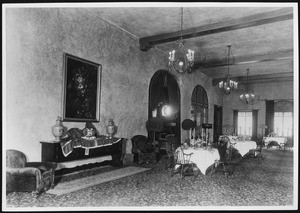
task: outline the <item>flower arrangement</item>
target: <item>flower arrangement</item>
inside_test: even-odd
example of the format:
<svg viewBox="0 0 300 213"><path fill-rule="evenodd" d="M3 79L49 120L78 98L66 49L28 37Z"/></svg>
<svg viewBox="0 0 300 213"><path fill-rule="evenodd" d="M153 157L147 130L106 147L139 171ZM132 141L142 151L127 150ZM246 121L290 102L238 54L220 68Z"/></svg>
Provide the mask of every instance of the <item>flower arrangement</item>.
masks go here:
<svg viewBox="0 0 300 213"><path fill-rule="evenodd" d="M268 136L269 137L274 137L278 136L275 132L271 132Z"/></svg>

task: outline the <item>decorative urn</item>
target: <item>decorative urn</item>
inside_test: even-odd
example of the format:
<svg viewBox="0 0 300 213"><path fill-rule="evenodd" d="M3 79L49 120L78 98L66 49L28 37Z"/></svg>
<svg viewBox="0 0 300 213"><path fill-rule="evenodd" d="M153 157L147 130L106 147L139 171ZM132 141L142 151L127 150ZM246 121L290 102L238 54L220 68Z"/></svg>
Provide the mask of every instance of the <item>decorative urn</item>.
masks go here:
<svg viewBox="0 0 300 213"><path fill-rule="evenodd" d="M113 119L110 118L109 121L109 123L106 127L106 131L109 136L109 138L113 138L112 137L116 129L116 125L115 127Z"/></svg>
<svg viewBox="0 0 300 213"><path fill-rule="evenodd" d="M58 142L63 134L64 130L64 128L61 122L61 117L60 119L59 115L56 121L56 123L52 128L52 134L54 135L55 139L54 141Z"/></svg>

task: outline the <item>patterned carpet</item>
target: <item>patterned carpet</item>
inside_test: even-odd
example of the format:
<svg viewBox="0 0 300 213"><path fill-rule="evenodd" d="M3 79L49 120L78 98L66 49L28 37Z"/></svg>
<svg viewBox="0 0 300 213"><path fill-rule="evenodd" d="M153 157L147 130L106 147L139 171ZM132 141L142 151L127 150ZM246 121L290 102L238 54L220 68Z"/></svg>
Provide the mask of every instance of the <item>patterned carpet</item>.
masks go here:
<svg viewBox="0 0 300 213"><path fill-rule="evenodd" d="M83 189L106 182L119 179L122 178L136 174L150 169L151 168L146 168L131 166L121 168L112 170L112 171L100 173L101 174L94 174L86 177L78 178L71 180L58 183L54 188L47 191L45 192L56 195L61 195L73 192L78 190Z"/></svg>
<svg viewBox="0 0 300 213"><path fill-rule="evenodd" d="M225 209L229 206L238 207L264 207L272 209L276 207L290 207L294 205L293 195L293 151L278 150L270 149L264 149L263 152L264 159L252 158L246 158L241 160L234 164L234 174L226 179L222 173L218 173L212 176L199 175L193 183L193 177L186 177L183 181L178 174L173 177L170 176L170 170L165 170L165 159L164 155L157 164L152 164L144 165L144 167L150 167L153 169L127 177L93 186L85 189L59 196L44 193L35 200L30 193L9 193L6 198L6 202L7 207L19 208L30 207L49 207L66 207L77 207L102 209L109 207L118 207L122 208L131 207L152 207L184 208L191 207L195 207L200 209L206 207L217 207Z"/></svg>

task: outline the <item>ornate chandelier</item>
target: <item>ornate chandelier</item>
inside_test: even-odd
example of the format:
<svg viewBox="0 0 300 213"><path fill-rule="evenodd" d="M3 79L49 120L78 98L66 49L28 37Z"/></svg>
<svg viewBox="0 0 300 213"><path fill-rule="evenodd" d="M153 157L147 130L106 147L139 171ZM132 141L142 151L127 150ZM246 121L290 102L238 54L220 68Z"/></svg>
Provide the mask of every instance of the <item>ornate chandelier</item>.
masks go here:
<svg viewBox="0 0 300 213"><path fill-rule="evenodd" d="M170 52L169 53L169 62L168 67L169 65L169 71L176 71L179 73L191 73L194 65L194 51L189 49L186 49L184 45L185 45L186 41L182 39L183 19L183 8L181 8L181 31L180 38L177 42L178 44L178 48L177 50L173 50Z"/></svg>
<svg viewBox="0 0 300 213"><path fill-rule="evenodd" d="M252 90L250 90L248 82L249 70L248 68L247 71L247 77L246 88L245 93L241 94L240 96L240 100L244 102L246 104L253 104L255 95L254 94Z"/></svg>
<svg viewBox="0 0 300 213"><path fill-rule="evenodd" d="M226 80L224 80L220 82L219 83L219 87L223 93L227 94L227 95L229 94L238 88L238 83L236 81L232 80L230 80L229 67L230 60L230 56L231 50L230 51L231 45L226 46L228 47L228 55L226 56L227 60L227 66L228 72Z"/></svg>

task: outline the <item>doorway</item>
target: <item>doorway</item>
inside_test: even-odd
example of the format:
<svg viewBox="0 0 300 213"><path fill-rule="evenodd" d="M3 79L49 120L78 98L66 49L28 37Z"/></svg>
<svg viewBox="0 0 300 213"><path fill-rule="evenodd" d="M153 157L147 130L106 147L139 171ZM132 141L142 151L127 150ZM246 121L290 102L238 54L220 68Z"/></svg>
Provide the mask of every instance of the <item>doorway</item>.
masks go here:
<svg viewBox="0 0 300 213"><path fill-rule="evenodd" d="M213 126L214 130L213 141L216 142L218 141L220 135L222 135L222 110L223 112L222 106L214 105L214 128Z"/></svg>
<svg viewBox="0 0 300 213"><path fill-rule="evenodd" d="M165 70L158 70L152 77L150 81L149 90L148 118L149 120L152 118L158 118L159 121L163 123L163 129L160 131L155 133L155 135L148 133L148 137L153 139L155 137L155 140L159 141L161 149L165 149L165 136L169 134L174 134L177 139L179 146L180 142L181 135L180 130L180 90L177 82L174 76Z"/></svg>

